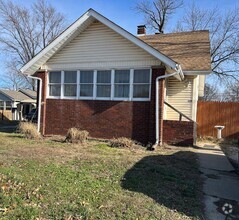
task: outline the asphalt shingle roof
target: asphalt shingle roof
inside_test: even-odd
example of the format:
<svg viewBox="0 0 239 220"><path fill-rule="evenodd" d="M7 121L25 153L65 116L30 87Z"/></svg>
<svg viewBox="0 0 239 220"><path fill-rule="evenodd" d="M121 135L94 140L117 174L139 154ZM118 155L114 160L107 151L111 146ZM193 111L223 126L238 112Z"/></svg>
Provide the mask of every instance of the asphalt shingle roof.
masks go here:
<svg viewBox="0 0 239 220"><path fill-rule="evenodd" d="M6 95L15 101L20 101L25 100L30 98L26 95L20 92L11 90L1 89L0 90L1 93Z"/></svg>
<svg viewBox="0 0 239 220"><path fill-rule="evenodd" d="M210 48L209 31L203 30L202 31L182 32L178 33L162 34L148 35L140 36L139 38L162 53L169 57L181 65L183 71L196 71L194 70L203 71L211 71L211 63Z"/></svg>

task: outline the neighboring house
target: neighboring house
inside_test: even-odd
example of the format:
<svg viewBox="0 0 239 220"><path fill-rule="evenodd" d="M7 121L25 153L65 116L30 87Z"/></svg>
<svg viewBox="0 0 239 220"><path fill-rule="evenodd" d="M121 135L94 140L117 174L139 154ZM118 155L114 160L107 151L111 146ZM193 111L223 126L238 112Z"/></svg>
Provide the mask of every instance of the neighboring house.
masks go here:
<svg viewBox="0 0 239 220"><path fill-rule="evenodd" d="M4 89L0 89L0 120L22 120L24 116L28 114L31 110L31 109L36 107L36 93L37 92L26 89L21 89L18 91L8 90Z"/></svg>
<svg viewBox="0 0 239 220"><path fill-rule="evenodd" d="M144 143L160 144L164 142L179 144L192 144L195 133L195 126L198 96L202 96L205 76L211 72L209 31L201 31L170 34L145 35L145 26L138 26L139 36L134 36L92 9L90 9L50 44L25 65L21 69L22 73L40 78L42 83L41 110L41 131L43 135L51 135L58 134L65 135L68 129L75 126L88 130L92 137L109 139L115 137L128 137Z"/></svg>

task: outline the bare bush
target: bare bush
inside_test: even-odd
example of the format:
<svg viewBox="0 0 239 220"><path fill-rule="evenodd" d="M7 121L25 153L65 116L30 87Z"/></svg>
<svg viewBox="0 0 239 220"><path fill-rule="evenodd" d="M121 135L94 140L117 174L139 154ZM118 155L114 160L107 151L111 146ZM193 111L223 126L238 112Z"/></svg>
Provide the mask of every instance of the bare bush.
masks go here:
<svg viewBox="0 0 239 220"><path fill-rule="evenodd" d="M128 138L122 137L118 138L115 138L110 141L110 146L116 148L131 148L135 146L136 145L135 141L132 140Z"/></svg>
<svg viewBox="0 0 239 220"><path fill-rule="evenodd" d="M73 127L74 128L70 128L67 133L65 141L67 142L74 143L81 143L85 142L88 138L89 134L89 132L85 130L81 130L77 128Z"/></svg>
<svg viewBox="0 0 239 220"><path fill-rule="evenodd" d="M23 134L27 139L33 139L38 140L36 139L41 139L41 134L38 132L37 127L35 124L28 122L20 122L18 129L19 133Z"/></svg>

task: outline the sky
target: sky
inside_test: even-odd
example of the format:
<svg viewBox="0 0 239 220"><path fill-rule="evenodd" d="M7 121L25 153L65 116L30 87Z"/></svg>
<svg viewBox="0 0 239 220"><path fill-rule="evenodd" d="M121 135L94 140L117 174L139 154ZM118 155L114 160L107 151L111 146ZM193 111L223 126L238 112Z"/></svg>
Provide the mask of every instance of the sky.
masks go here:
<svg viewBox="0 0 239 220"><path fill-rule="evenodd" d="M69 25L73 22L78 18L90 8L92 8L125 29L133 34L136 34L137 26L144 24L144 19L143 15L137 13L134 9L135 5L140 0L66 0L48 0L58 11L63 13L67 17ZM217 6L220 11L229 10L233 8L237 5L239 5L239 0L195 0L196 5L209 9L215 7L213 6ZM192 0L184 0L184 7L178 10L174 18L170 20L165 31L166 32L173 29L178 20L183 15L185 10L185 6L193 2ZM35 0L14 0L12 1L27 7L32 4ZM0 66L4 73L4 56L0 54ZM2 80L2 76L0 72L0 86L3 86Z"/></svg>

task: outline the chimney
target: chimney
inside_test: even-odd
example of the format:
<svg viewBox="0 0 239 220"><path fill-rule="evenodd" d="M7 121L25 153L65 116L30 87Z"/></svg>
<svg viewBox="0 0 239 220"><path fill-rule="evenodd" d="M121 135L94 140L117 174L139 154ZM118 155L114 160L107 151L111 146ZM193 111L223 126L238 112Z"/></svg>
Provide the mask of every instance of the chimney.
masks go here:
<svg viewBox="0 0 239 220"><path fill-rule="evenodd" d="M144 25L141 25L137 26L137 35L146 35L146 26Z"/></svg>

